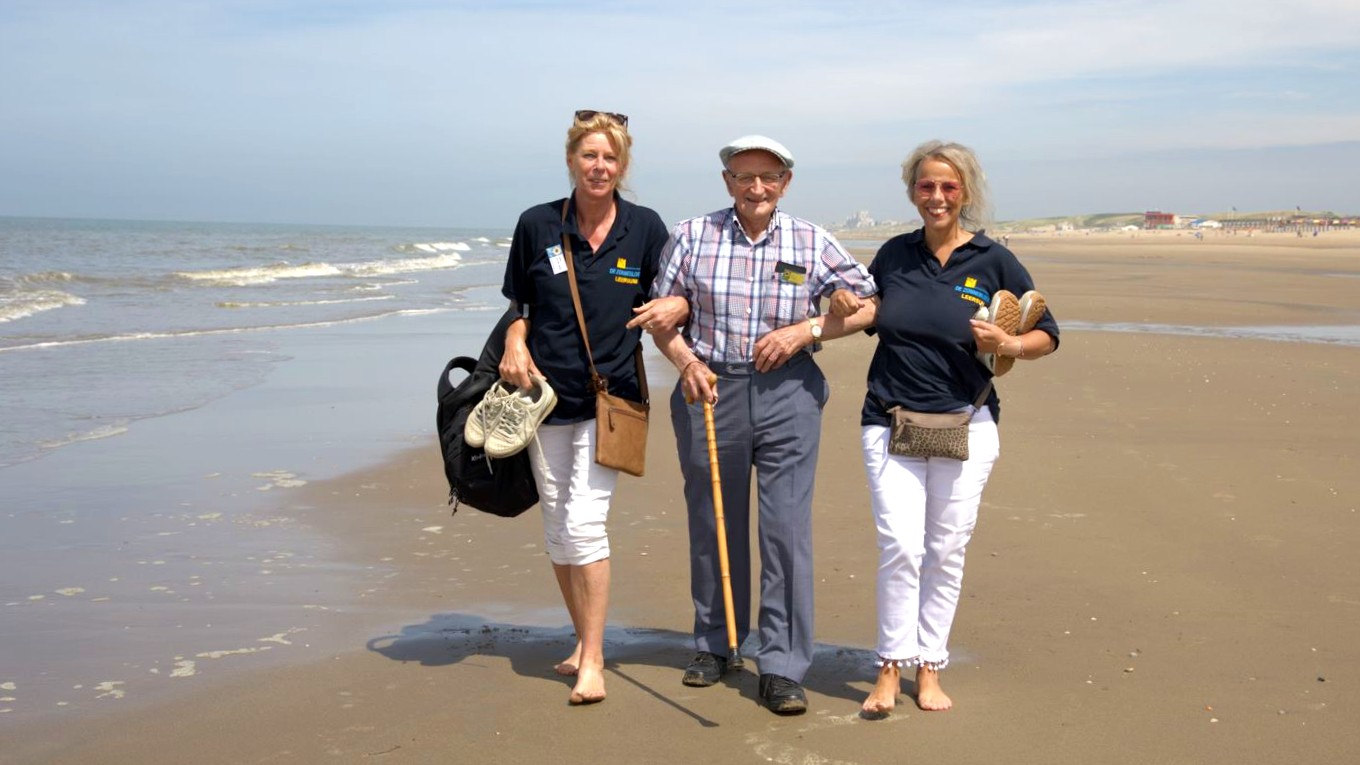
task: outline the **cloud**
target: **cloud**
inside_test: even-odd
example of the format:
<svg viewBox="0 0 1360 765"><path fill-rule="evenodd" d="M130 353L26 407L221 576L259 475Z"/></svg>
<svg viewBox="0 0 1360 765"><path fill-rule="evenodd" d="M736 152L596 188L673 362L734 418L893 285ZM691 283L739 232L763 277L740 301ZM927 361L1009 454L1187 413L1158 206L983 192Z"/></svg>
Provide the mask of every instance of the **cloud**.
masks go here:
<svg viewBox="0 0 1360 765"><path fill-rule="evenodd" d="M1105 158L1175 148L1302 146L1347 140L1360 132L1360 98L1353 86L1360 64L1360 4L1330 0L1290 2L990 2L948 5L890 2L629 3L625 2L217 2L43 3L20 0L0 6L0 69L6 72L6 109L0 116L0 171L34 180L27 192L60 198L56 178L82 179L102 205L133 181L157 199L209 199L211 188L257 199L218 199L250 216L271 210L374 209L379 216L431 221L455 206L477 219L563 188L562 139L571 111L585 106L632 114L639 188L681 211L714 199L715 148L738 133L770 132L795 150L803 178L878 174L927 137L945 137L976 145L988 162L1052 157ZM16 195L0 193L0 214L14 207ZM151 194L160 179L173 193Z"/></svg>

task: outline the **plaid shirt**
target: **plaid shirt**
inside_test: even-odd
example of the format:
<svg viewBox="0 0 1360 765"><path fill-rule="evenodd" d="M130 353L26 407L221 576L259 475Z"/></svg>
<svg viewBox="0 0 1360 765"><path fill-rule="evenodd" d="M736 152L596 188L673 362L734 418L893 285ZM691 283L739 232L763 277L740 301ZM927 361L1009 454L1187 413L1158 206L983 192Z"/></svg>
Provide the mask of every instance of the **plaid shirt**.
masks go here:
<svg viewBox="0 0 1360 765"><path fill-rule="evenodd" d="M768 332L819 315L819 301L842 287L865 299L876 293L876 286L866 268L849 255L831 235L819 226L776 210L766 231L752 242L741 228L733 207L678 223L660 256L660 273L652 285L652 297L683 296L689 301L691 314L684 334L696 355L708 362L751 363L755 342Z"/></svg>

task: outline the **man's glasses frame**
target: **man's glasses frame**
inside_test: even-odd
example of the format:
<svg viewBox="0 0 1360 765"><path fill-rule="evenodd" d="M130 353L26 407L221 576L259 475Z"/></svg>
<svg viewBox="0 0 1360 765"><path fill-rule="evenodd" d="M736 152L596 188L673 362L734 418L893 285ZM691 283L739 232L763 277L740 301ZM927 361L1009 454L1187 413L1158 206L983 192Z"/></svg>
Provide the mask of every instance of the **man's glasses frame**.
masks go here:
<svg viewBox="0 0 1360 765"><path fill-rule="evenodd" d="M788 171L784 171L755 174L747 173L736 174L726 170L728 176L732 179L737 186L745 188L754 185L757 178L766 186L774 186L784 179Z"/></svg>

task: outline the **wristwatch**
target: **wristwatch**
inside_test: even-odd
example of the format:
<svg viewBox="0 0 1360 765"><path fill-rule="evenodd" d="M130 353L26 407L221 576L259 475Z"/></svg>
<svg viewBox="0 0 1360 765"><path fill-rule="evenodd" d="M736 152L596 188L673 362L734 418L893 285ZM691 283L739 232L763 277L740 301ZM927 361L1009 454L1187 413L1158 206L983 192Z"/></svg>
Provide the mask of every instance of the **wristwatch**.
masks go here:
<svg viewBox="0 0 1360 765"><path fill-rule="evenodd" d="M808 320L812 337L815 342L821 339L823 332L823 328L821 324L817 323L811 316Z"/></svg>

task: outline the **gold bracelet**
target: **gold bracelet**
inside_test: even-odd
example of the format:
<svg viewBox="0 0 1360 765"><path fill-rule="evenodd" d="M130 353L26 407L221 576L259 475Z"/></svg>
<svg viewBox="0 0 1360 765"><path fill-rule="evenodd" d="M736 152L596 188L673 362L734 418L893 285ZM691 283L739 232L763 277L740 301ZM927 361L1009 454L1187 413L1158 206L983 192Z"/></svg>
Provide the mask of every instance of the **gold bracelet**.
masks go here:
<svg viewBox="0 0 1360 765"><path fill-rule="evenodd" d="M1025 352L1022 339L1017 338L1017 342L1018 350L1015 358L1019 359L1023 357Z"/></svg>
<svg viewBox="0 0 1360 765"><path fill-rule="evenodd" d="M702 363L702 360L698 358L694 358L688 362L682 367L680 369L679 377L682 379L688 367L696 363Z"/></svg>

